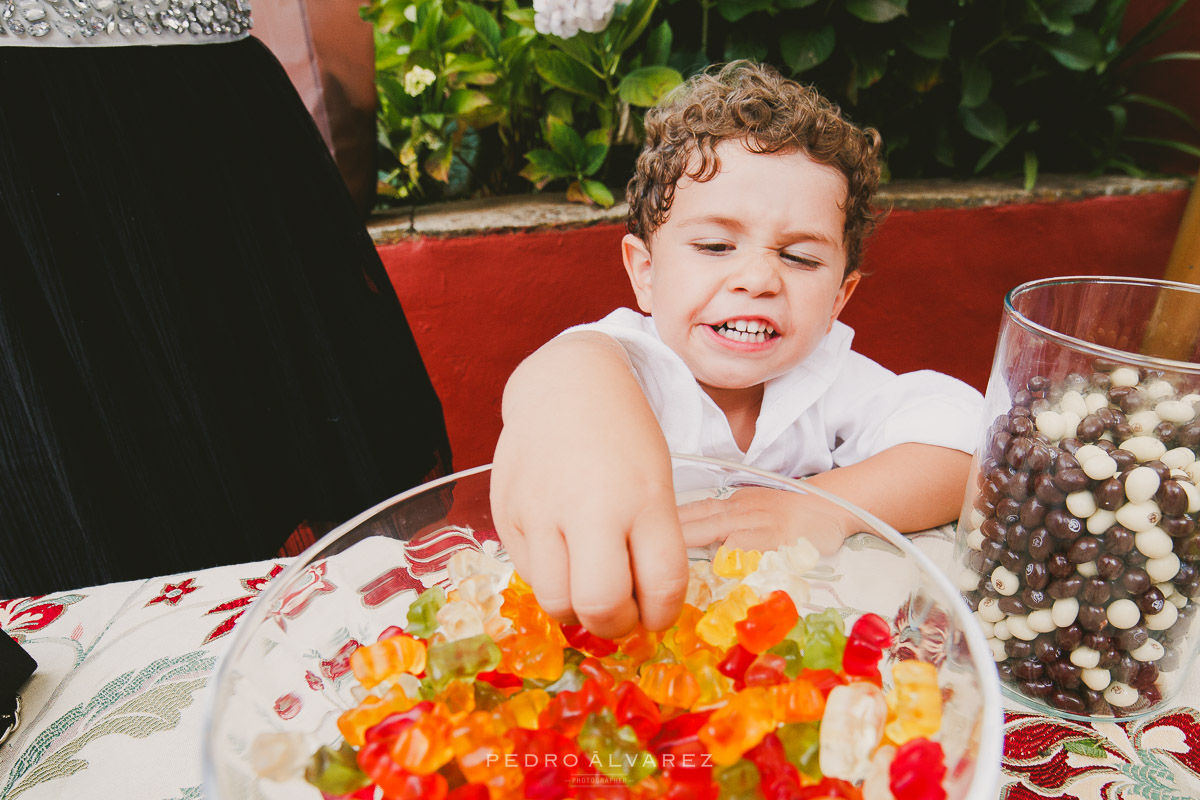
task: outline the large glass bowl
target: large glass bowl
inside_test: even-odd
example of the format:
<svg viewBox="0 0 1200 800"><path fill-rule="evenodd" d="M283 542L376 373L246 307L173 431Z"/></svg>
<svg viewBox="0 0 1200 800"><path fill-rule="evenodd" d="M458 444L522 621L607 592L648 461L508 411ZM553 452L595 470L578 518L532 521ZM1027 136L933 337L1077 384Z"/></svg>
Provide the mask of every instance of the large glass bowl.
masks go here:
<svg viewBox="0 0 1200 800"><path fill-rule="evenodd" d="M241 800L245 798L319 798L318 792L300 779L276 781L259 777L252 763L254 744L266 733L302 732L307 751L339 742L336 716L355 705L348 655L361 643L373 643L385 628L405 621L408 606L421 590L445 581L448 558L462 547L502 553L490 519L488 466L452 475L402 494L350 520L309 548L275 579L241 621L218 673L204 753L205 784L209 800ZM990 649L957 590L925 554L883 522L805 483L715 460L675 457L675 488L682 500L725 494L747 485L818 494L858 514L864 533L851 537L835 555L824 558L810 574L811 604L802 614L831 607L853 615L872 611L893 623L894 643L881 664L885 688L890 684L890 667L898 660L919 658L936 666L945 703L939 739L946 753L945 787L950 799L993 800L998 784L1003 720L997 675Z"/></svg>

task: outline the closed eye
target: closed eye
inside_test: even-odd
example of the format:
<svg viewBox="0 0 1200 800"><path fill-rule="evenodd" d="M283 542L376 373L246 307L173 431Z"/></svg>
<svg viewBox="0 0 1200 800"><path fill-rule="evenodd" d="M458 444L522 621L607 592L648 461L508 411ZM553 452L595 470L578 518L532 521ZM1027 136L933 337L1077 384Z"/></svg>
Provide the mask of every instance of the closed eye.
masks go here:
<svg viewBox="0 0 1200 800"><path fill-rule="evenodd" d="M803 255L791 253L784 251L780 254L784 260L792 264L812 269L820 268L824 263Z"/></svg>
<svg viewBox="0 0 1200 800"><path fill-rule="evenodd" d="M723 242L696 242L692 244L693 248L699 252L714 254L722 254L733 251L735 249L733 245Z"/></svg>

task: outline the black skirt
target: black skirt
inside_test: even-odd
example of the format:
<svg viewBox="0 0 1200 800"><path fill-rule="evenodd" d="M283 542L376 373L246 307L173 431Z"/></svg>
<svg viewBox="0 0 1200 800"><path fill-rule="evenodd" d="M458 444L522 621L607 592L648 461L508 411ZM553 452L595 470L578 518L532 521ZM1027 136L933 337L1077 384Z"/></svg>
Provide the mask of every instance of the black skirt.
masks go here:
<svg viewBox="0 0 1200 800"><path fill-rule="evenodd" d="M272 557L300 523L336 523L451 466L441 410L390 282L316 127L278 62L257 40L221 44L82 48L0 47L0 536L0 597L13 597Z"/></svg>

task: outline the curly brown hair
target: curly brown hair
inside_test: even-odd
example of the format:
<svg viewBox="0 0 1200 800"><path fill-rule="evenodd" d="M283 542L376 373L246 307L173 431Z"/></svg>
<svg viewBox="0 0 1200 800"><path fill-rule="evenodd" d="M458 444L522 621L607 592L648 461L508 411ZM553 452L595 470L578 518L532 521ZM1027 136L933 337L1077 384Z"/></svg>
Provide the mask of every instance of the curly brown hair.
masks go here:
<svg viewBox="0 0 1200 800"><path fill-rule="evenodd" d="M743 60L714 67L689 79L645 115L645 142L626 192L628 203L627 230L649 244L649 238L667 220L678 181L685 176L699 182L710 180L721 170L716 145L725 140L741 141L750 152L769 154L802 152L816 162L837 169L846 177L848 186L843 234L848 276L860 266L863 242L884 214L872 209L871 201L879 183L881 138L875 129L861 129L845 119L838 108L813 89L786 78L771 67Z"/></svg>

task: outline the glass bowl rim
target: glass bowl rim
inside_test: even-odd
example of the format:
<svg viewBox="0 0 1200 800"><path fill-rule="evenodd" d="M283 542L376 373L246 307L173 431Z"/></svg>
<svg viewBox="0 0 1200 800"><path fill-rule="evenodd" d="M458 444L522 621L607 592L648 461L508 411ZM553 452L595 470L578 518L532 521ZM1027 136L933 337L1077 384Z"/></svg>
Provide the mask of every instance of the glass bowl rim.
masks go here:
<svg viewBox="0 0 1200 800"><path fill-rule="evenodd" d="M1070 285L1085 283L1151 287L1165 289L1176 289L1188 294L1200 295L1200 285L1162 279L1122 276L1096 276L1077 275L1043 278L1025 282L1010 290L1005 296L1003 305L1006 316L1019 326L1029 332L1078 352L1146 367L1196 374L1200 374L1200 363L1148 356L1093 343L1061 332L1033 320L1015 308L1013 301L1026 293L1051 286Z"/></svg>
<svg viewBox="0 0 1200 800"><path fill-rule="evenodd" d="M968 651L980 677L983 706L979 727L979 740L975 763L989 765L987 770L976 769L966 793L968 800L994 797L998 789L1002 760L1004 716L1000 683L990 648L959 591L944 572L894 528L867 511L834 494L812 485L803 479L796 479L746 465L715 458L670 453L672 461L699 463L734 470L786 485L839 504L876 528L874 532L914 561L956 609L958 618L967 623L960 628L968 643ZM202 780L206 790L217 791L214 733L219 701L217 689L225 684L231 672L234 654L244 650L283 588L311 562L312 556L377 514L413 496L465 478L491 471L493 464L489 463L447 475L411 488L379 503L341 524L301 552L268 586L247 611L234 630L232 639L216 670L211 699L207 706L204 720L202 752Z"/></svg>

